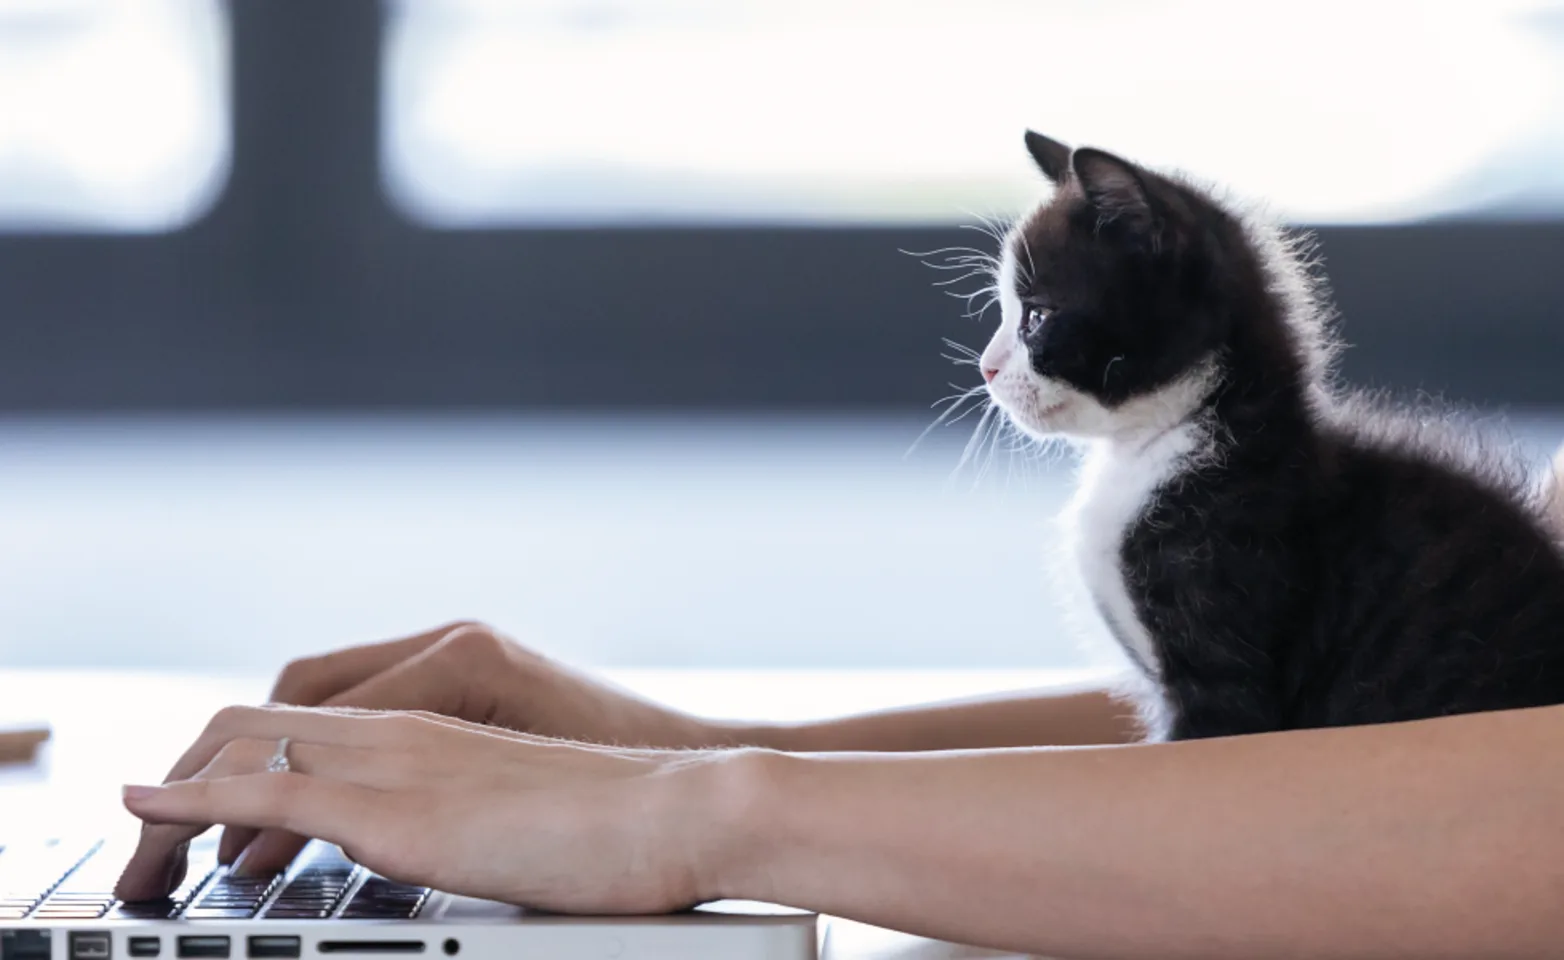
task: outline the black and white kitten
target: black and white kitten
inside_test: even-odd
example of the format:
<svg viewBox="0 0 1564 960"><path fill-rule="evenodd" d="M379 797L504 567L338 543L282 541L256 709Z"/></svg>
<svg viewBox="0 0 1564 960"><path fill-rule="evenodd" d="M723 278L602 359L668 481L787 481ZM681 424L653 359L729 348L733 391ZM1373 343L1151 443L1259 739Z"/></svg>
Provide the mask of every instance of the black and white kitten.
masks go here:
<svg viewBox="0 0 1564 960"><path fill-rule="evenodd" d="M1085 445L1079 488L1064 516L1069 548L1094 604L1145 680L1138 697L1150 737L1180 739L1399 720L1564 702L1564 555L1546 524L1543 491L1527 489L1524 471L1426 413L1392 411L1332 386L1329 311L1300 246L1224 207L1205 191L1095 149L1074 149L1029 131L1027 148L1057 191L1006 236L996 278L1003 322L979 360L992 397L1018 427L1037 438L1064 436Z"/></svg>

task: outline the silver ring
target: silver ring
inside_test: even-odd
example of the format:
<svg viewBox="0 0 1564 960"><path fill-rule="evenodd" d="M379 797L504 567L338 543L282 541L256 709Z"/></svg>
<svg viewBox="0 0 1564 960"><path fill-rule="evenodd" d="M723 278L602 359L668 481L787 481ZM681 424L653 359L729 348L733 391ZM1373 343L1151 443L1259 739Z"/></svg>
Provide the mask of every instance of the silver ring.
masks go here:
<svg viewBox="0 0 1564 960"><path fill-rule="evenodd" d="M266 768L267 772L278 773L284 773L291 772L291 765L287 755L287 751L291 738L283 737L279 741L275 752L268 763Z"/></svg>

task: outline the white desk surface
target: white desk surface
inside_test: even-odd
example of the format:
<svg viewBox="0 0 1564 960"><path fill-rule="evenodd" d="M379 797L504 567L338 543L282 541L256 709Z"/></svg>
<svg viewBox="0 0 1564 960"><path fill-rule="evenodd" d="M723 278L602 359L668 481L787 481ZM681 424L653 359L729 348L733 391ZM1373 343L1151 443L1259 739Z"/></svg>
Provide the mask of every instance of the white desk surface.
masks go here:
<svg viewBox="0 0 1564 960"><path fill-rule="evenodd" d="M0 766L0 828L20 824L78 834L87 823L107 832L133 828L119 801L120 784L158 780L213 712L227 704L260 702L270 682L262 677L222 677L152 673L0 669L0 721L37 717L49 721L55 735L32 766ZM843 671L645 671L611 671L610 678L650 697L705 715L777 720L795 720L1005 690L1040 687L1081 679L1082 673L1057 671L889 672ZM989 951L923 939L842 920L827 920L825 957L884 960L960 960L1000 956Z"/></svg>

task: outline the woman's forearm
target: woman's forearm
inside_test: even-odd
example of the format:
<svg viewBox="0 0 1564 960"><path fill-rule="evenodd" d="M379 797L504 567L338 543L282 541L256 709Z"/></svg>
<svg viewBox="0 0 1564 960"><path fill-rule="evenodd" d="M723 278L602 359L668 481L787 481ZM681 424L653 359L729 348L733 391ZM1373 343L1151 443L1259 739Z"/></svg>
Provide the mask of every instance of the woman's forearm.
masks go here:
<svg viewBox="0 0 1564 960"><path fill-rule="evenodd" d="M1564 797L1564 707L1399 724L1156 745L926 754L801 756L752 751L719 762L731 802L709 859L716 895L776 901L948 940L1067 957L1191 958L1556 956L1564 937L1564 830L1558 825Z"/></svg>
<svg viewBox="0 0 1564 960"><path fill-rule="evenodd" d="M980 749L1027 746L1126 743L1140 738L1140 728L1132 705L1095 686L1042 692L1027 692L887 710L820 722L771 725L731 725L723 727L718 742L759 746L786 752L887 752Z"/></svg>

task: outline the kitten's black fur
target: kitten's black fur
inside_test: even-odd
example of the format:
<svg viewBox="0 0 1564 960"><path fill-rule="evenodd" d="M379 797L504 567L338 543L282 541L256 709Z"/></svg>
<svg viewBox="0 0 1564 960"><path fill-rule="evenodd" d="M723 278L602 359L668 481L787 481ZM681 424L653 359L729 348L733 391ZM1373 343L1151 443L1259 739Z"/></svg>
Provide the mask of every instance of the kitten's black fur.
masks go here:
<svg viewBox="0 0 1564 960"><path fill-rule="evenodd" d="M1197 415L1212 429L1213 453L1176 474L1130 526L1119 556L1133 604L1152 635L1159 661L1149 677L1164 701L1167 736L1176 739L1399 720L1564 702L1564 555L1541 521L1513 457L1482 455L1460 431L1445 431L1424 413L1390 410L1333 389L1319 302L1303 286L1286 293L1290 269L1251 227L1200 190L1096 150L1076 150L1031 133L1027 147L1059 192L1015 234L1018 297L1053 311L1025 342L1035 371L1066 382L1112 408L1165 386L1214 356L1218 373Z"/></svg>

